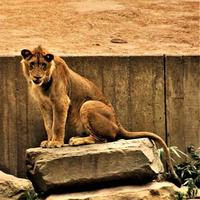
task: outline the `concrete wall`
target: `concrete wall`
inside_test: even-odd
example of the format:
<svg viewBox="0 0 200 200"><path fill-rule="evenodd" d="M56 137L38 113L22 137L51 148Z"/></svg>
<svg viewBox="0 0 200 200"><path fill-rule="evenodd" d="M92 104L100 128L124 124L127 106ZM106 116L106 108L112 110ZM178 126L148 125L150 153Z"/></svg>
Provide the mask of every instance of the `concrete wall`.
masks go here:
<svg viewBox="0 0 200 200"><path fill-rule="evenodd" d="M177 145L180 149L185 150L187 145L193 143L196 147L200 145L200 56L122 56L84 56L80 57L66 57L64 58L68 64L72 69L96 83L103 91L113 104L121 121L125 128L135 131L143 130L152 131L159 135L170 145ZM35 147L39 145L41 140L45 138L45 133L42 120L37 106L28 93L26 82L22 74L20 64L20 57L1 57L0 60L0 169L22 177L25 176L25 149L31 147Z"/></svg>

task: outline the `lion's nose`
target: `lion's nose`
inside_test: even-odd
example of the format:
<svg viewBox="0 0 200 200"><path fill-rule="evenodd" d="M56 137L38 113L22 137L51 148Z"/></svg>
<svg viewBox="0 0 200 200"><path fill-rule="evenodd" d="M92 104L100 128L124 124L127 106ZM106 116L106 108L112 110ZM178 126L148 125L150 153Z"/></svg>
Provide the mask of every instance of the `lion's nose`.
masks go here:
<svg viewBox="0 0 200 200"><path fill-rule="evenodd" d="M43 77L39 76L34 76L35 81L36 80L39 80Z"/></svg>

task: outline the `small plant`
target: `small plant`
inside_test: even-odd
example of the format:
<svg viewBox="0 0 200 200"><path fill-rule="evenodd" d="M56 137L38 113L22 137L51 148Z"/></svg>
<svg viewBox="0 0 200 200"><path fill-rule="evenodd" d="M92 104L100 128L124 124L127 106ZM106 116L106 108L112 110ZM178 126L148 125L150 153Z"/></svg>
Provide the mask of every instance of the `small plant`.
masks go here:
<svg viewBox="0 0 200 200"><path fill-rule="evenodd" d="M176 192L176 200L186 200L187 199L186 194L185 194L181 192Z"/></svg>
<svg viewBox="0 0 200 200"><path fill-rule="evenodd" d="M194 147L195 146L190 145L189 147L188 145L187 151L189 155L187 159L183 162L179 164L175 165L175 169L177 174L180 178L183 183L183 185L188 187L187 195L189 198L193 198L197 195L198 189L200 186L200 154L199 149L195 150Z"/></svg>
<svg viewBox="0 0 200 200"><path fill-rule="evenodd" d="M18 199L21 200L39 200L38 194L32 191L27 191Z"/></svg>
<svg viewBox="0 0 200 200"><path fill-rule="evenodd" d="M198 188L200 188L200 149L199 147L196 151L193 145L191 145L187 147L187 154L186 154L178 149L178 148L174 146L168 148L170 149L171 155L175 155L176 157L184 159L184 161L183 162L179 164L175 164L174 168L181 181L183 185L188 187L187 194L185 198L184 194L182 193L177 193L177 198L178 200L182 200L186 199L186 197L190 198L195 198L198 192ZM163 151L161 148L159 151L161 159L163 159ZM175 159L171 158L174 163L175 163Z"/></svg>
<svg viewBox="0 0 200 200"><path fill-rule="evenodd" d="M192 198L196 196L198 192L198 188L195 183L195 181L191 178L187 178L185 183L183 185L188 187L188 189L187 194L189 198Z"/></svg>

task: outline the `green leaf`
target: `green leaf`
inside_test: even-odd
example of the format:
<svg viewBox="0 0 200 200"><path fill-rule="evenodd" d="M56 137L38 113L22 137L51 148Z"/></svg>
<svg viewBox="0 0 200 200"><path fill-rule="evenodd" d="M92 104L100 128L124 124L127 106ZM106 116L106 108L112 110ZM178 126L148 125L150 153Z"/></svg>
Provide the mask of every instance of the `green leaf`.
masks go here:
<svg viewBox="0 0 200 200"><path fill-rule="evenodd" d="M188 180L182 184L185 186L187 186L189 181Z"/></svg>
<svg viewBox="0 0 200 200"><path fill-rule="evenodd" d="M177 151L181 154L188 158L190 157L185 153L179 149L177 147L176 151Z"/></svg>
<svg viewBox="0 0 200 200"><path fill-rule="evenodd" d="M181 158L181 157L176 150L176 148L172 147L170 149L172 153L174 153L177 157Z"/></svg>

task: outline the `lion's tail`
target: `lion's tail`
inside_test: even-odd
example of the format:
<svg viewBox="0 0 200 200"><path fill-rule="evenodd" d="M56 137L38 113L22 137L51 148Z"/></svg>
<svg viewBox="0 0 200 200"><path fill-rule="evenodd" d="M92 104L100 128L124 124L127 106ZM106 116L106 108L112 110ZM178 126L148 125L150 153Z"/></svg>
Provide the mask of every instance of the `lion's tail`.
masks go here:
<svg viewBox="0 0 200 200"><path fill-rule="evenodd" d="M120 123L120 131L119 136L125 139L129 139L142 138L146 137L154 140L154 141L159 143L163 148L164 152L166 156L166 160L168 167L170 173L174 183L178 186L182 185L181 184L181 182L174 169L172 164L170 152L166 144L162 138L155 134L150 132L131 132L124 129Z"/></svg>

